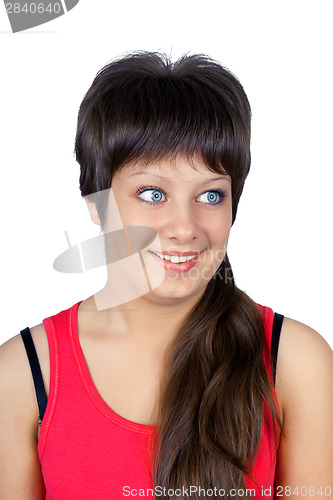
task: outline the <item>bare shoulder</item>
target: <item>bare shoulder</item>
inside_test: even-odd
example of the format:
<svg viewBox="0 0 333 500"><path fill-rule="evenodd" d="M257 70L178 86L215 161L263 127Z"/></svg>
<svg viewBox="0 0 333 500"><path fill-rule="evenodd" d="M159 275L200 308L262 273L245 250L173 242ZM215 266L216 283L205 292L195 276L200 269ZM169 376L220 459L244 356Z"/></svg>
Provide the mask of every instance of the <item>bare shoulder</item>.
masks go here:
<svg viewBox="0 0 333 500"><path fill-rule="evenodd" d="M329 345L321 335L307 325L286 317L283 322L278 352L276 375L276 390L283 414L283 430L278 455L276 484L282 486L315 486L315 488L332 483L333 441L333 352ZM319 493L313 498L320 498L320 489Z"/></svg>
<svg viewBox="0 0 333 500"><path fill-rule="evenodd" d="M0 384L9 386L13 394L20 394L27 386L30 380L28 375L31 374L29 362L27 356L21 335L19 333L0 346ZM46 389L49 387L49 376L50 370L49 353L47 337L44 325L42 323L30 328L30 330L36 350L38 358L41 368Z"/></svg>
<svg viewBox="0 0 333 500"><path fill-rule="evenodd" d="M0 346L0 394L2 407L1 410L3 414L7 412L16 418L20 418L21 422L25 421L28 426L30 421L35 423L38 418L38 411L32 375L28 359L22 338L20 334L18 334ZM48 390L50 369L49 362L48 344L44 324L40 324L30 329L36 349L37 354L41 367L45 386ZM17 412L19 417L15 417Z"/></svg>
<svg viewBox="0 0 333 500"><path fill-rule="evenodd" d="M308 390L312 387L319 385L333 384L333 352L326 340L316 331L310 327L298 321L288 318L284 318L279 345L277 365L277 390L280 390L280 397L284 408L290 396L298 394L301 388L308 384Z"/></svg>
<svg viewBox="0 0 333 500"><path fill-rule="evenodd" d="M0 346L0 498L6 500L12 498L26 500L44 498L45 494L43 481L38 456L37 447L38 408L29 362L20 333ZM49 369L47 340L43 324L30 329L43 370L44 379L48 384L47 373Z"/></svg>

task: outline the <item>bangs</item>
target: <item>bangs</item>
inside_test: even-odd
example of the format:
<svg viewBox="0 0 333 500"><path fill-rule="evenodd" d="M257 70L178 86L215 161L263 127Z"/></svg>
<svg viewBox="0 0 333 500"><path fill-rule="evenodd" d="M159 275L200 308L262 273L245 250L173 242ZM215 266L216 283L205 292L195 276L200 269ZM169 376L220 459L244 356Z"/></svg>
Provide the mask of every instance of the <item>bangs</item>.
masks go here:
<svg viewBox="0 0 333 500"><path fill-rule="evenodd" d="M165 56L154 53L137 53L109 64L98 73L80 108L76 145L76 154L81 167L80 187L83 196L111 187L113 173L129 164L140 162L148 164L183 155L190 161L194 158L199 159L213 172L230 174L234 193L239 197L250 163L250 107L242 87L234 75L217 63L202 55L185 56L174 64Z"/></svg>
<svg viewBox="0 0 333 500"><path fill-rule="evenodd" d="M173 158L181 154L188 158L195 157L200 157L207 166L218 171L223 165L225 169L230 169L235 161L235 141L232 123L226 112L221 121L221 114L215 112L218 103L203 101L199 90L181 82L173 81L167 78L157 80L140 83L132 82L128 85L116 90L112 96L106 95L101 105L102 147L115 170L134 161L142 161L146 163L151 163L167 158Z"/></svg>

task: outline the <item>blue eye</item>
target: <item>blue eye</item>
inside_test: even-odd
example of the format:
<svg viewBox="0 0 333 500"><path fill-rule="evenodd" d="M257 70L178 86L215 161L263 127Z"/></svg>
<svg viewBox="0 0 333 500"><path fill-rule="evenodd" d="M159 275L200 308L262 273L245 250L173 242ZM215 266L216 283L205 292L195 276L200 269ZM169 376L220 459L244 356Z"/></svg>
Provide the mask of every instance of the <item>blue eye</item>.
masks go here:
<svg viewBox="0 0 333 500"><path fill-rule="evenodd" d="M142 202L152 204L157 204L164 200L162 200L162 196L164 196L163 192L159 189L153 188L148 188L140 188L136 191L139 196L139 200ZM143 199L142 195L144 195Z"/></svg>
<svg viewBox="0 0 333 500"><path fill-rule="evenodd" d="M207 191L201 195L200 195L198 199L201 197L206 195L208 201L204 201L205 204L212 205L218 205L223 203L224 199L227 195L228 194L224 191L216 190L210 190L212 191Z"/></svg>

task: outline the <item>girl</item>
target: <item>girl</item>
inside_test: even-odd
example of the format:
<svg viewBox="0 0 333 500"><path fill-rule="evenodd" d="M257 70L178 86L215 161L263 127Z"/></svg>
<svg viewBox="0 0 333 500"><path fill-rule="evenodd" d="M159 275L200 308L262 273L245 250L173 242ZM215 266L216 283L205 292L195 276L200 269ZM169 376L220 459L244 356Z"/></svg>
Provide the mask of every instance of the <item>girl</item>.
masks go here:
<svg viewBox="0 0 333 500"><path fill-rule="evenodd" d="M137 496L154 498L260 498L287 497L324 498L332 494L333 448L332 351L320 335L308 327L260 305L236 287L226 251L230 229L236 217L238 203L250 165L250 106L240 82L227 70L204 55L187 56L174 63L162 54L139 52L112 62L99 72L80 107L76 140L76 156L81 168L80 187L93 221L101 226L104 234L108 279L104 289L8 341L1 349L0 499L119 499ZM93 243L84 249L83 258L95 265L97 246Z"/></svg>

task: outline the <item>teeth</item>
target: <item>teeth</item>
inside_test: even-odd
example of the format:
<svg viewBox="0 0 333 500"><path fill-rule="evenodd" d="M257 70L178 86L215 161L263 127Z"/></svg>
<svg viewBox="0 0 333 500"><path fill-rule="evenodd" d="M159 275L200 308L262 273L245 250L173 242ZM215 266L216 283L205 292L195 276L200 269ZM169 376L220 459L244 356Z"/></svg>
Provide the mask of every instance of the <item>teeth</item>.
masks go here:
<svg viewBox="0 0 333 500"><path fill-rule="evenodd" d="M190 260L191 260L197 255L181 256L175 256L163 255L156 252L152 252L154 253L159 257L162 259L169 261L170 261L173 263L181 263Z"/></svg>

